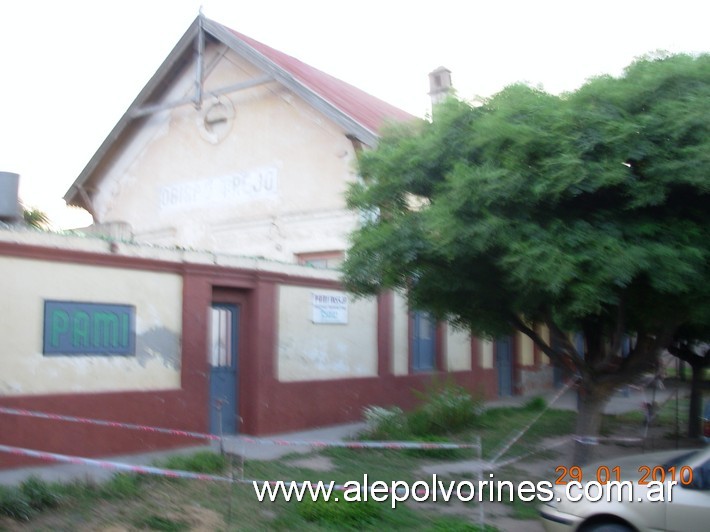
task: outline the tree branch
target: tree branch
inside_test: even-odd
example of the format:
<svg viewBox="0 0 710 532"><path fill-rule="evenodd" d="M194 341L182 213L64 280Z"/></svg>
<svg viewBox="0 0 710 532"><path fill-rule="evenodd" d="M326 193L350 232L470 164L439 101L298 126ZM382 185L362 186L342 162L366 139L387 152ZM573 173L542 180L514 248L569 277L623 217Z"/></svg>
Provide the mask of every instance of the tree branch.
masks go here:
<svg viewBox="0 0 710 532"><path fill-rule="evenodd" d="M668 351L673 355L683 361L688 363L693 367L698 366L698 370L710 365L710 348L707 347L703 355L698 354L697 352L693 350L688 342L675 342L668 346Z"/></svg>
<svg viewBox="0 0 710 532"><path fill-rule="evenodd" d="M577 357L575 357L568 352L556 350L550 345L542 339L542 337L538 334L521 319L516 315L512 315L509 319L512 326L527 336L558 366L566 368L574 373L582 373L582 368L578 362Z"/></svg>
<svg viewBox="0 0 710 532"><path fill-rule="evenodd" d="M636 345L626 358L623 359L621 366L615 374L609 376L609 380L614 381L618 384L628 383L643 370L645 365L649 365L652 361L651 357L658 354L661 350L666 348L670 345L676 331L680 324L678 323L671 323L662 327L660 333L654 336L644 333L638 337Z"/></svg>

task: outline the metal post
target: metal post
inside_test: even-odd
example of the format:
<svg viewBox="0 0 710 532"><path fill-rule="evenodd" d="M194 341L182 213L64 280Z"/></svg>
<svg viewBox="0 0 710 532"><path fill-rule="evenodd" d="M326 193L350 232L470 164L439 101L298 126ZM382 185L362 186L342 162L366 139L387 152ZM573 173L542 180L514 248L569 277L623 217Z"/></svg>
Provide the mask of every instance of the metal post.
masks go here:
<svg viewBox="0 0 710 532"><path fill-rule="evenodd" d="M482 447L482 440L480 434L477 437L477 449L479 466L477 475L479 491L482 485L483 481L483 470ZM485 514L484 509L483 502L482 499L479 503L479 518L481 532L485 530ZM479 496L480 498L480 491Z"/></svg>
<svg viewBox="0 0 710 532"><path fill-rule="evenodd" d="M220 454L223 456L225 452L224 448L223 427L223 411L222 413L223 400L217 399L215 402L215 406L218 412L218 430L220 450Z"/></svg>
<svg viewBox="0 0 710 532"><path fill-rule="evenodd" d="M675 394L675 435L676 433L675 442L675 446L677 450L679 447L679 398L678 394L679 386L680 359L676 357L676 371Z"/></svg>

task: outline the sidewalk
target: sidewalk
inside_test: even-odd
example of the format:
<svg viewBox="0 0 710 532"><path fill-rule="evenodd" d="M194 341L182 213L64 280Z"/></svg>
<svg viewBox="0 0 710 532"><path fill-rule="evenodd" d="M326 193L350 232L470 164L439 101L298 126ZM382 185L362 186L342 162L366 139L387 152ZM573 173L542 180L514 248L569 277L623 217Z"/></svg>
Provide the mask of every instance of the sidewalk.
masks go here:
<svg viewBox="0 0 710 532"><path fill-rule="evenodd" d="M654 392L651 388L643 388L628 386L614 394L605 408L605 414L616 414L630 412L635 410L642 411L644 403L654 401L660 406L669 400L674 400L676 392L675 383L669 382L664 389L658 389ZM577 393L575 389L570 389L556 400L551 406L552 408L577 411ZM487 402L487 407L504 406L521 406L535 396L512 396ZM557 391L550 391L542 394L549 406L558 393ZM678 391L679 398L683 398L687 393L681 382L681 387Z"/></svg>
<svg viewBox="0 0 710 532"><path fill-rule="evenodd" d="M364 423L351 423L301 431L285 433L262 438L243 436L230 436L223 439L224 450L230 453L243 456L249 460L271 460L295 453L305 454L311 451L313 447L309 445L287 445L278 442L298 441L312 442L343 441L355 435L364 427ZM33 475L48 481L66 481L74 479L85 479L100 481L110 478L115 472L111 470L85 465L62 464L57 465L30 467L0 471L0 485L14 485ZM637 410L642 411L644 402L651 401L653 394L652 390L628 387L628 393L618 392L612 397L605 410L606 414L615 414ZM195 446L174 450L109 457L105 460L137 465L150 465L167 456L177 454L187 454L206 449L219 450L219 444L214 443L210 446ZM552 391L543 394L551 408L570 410L576 410L577 394L575 390L568 390L552 403L558 392ZM531 399L531 396L514 396L486 402L486 407L507 406L521 406ZM660 405L675 398L676 390L674 386L656 391L655 402ZM679 396L683 398L685 390L680 389Z"/></svg>

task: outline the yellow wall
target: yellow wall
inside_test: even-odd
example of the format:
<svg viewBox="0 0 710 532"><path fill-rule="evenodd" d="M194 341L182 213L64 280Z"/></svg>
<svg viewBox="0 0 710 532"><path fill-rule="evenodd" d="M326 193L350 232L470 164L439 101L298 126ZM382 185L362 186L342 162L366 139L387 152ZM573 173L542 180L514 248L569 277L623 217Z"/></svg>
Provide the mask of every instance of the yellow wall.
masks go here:
<svg viewBox="0 0 710 532"><path fill-rule="evenodd" d="M180 345L182 310L182 279L174 274L121 269L7 257L0 257L0 300L4 302L3 317L0 321L0 337L3 341L0 357L0 395L14 395L81 392L171 389L180 387ZM55 300L135 305L136 322L136 356L46 356L42 355L44 300Z"/></svg>
<svg viewBox="0 0 710 532"><path fill-rule="evenodd" d="M279 306L277 376L280 381L293 381L322 380L353 377L369 377L377 375L377 305L375 298L363 299L354 302L351 297L348 306L348 324L326 324L312 323L312 292L343 295L344 292L289 286L279 286Z"/></svg>
<svg viewBox="0 0 710 532"><path fill-rule="evenodd" d="M520 358L519 363L525 366L534 366L534 343L528 336L521 333L516 334L518 337Z"/></svg>
<svg viewBox="0 0 710 532"><path fill-rule="evenodd" d="M480 349L481 367L484 369L493 369L493 342L489 340L480 339Z"/></svg>
<svg viewBox="0 0 710 532"><path fill-rule="evenodd" d="M447 371L462 371L471 370L471 340L468 332L453 328L452 326L447 326L446 351Z"/></svg>
<svg viewBox="0 0 710 532"><path fill-rule="evenodd" d="M536 331L545 343L550 344L550 333L549 328L545 325L536 325ZM545 354L541 352L541 360L542 364L546 365L550 364L550 358Z"/></svg>
<svg viewBox="0 0 710 532"><path fill-rule="evenodd" d="M394 375L405 375L409 373L409 312L406 298L400 294L394 293L393 315L393 366L392 370Z"/></svg>

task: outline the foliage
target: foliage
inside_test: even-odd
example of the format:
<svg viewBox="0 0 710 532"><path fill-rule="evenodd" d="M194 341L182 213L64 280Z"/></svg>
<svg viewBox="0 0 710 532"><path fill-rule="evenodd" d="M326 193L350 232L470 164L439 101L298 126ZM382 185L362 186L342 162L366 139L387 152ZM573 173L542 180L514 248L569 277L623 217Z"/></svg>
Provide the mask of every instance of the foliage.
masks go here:
<svg viewBox="0 0 710 532"><path fill-rule="evenodd" d="M412 413L409 419L410 430L417 436L437 435L460 431L473 425L477 417L483 410L483 399L479 397L475 398L465 389L450 382L446 382L442 385L435 383L423 392L414 391L422 402Z"/></svg>
<svg viewBox="0 0 710 532"><path fill-rule="evenodd" d="M534 520L539 519L539 508L535 505L528 504L517 497L514 497L512 503L506 503L512 505L512 517L517 520Z"/></svg>
<svg viewBox="0 0 710 532"><path fill-rule="evenodd" d="M368 407L363 411L367 426L364 436L370 439L385 440L410 440L426 442L440 442L445 440L440 435L457 433L472 426L483 409L483 400L472 396L463 388L447 381L444 385L434 384L423 392L415 391L421 402L415 409L406 413L397 407L386 408L375 406ZM450 452L430 452L434 455L450 455Z"/></svg>
<svg viewBox="0 0 710 532"><path fill-rule="evenodd" d="M178 532L190 530L189 524L183 521L175 520L157 515L148 515L136 520L135 524L138 528L168 532Z"/></svg>
<svg viewBox="0 0 710 532"><path fill-rule="evenodd" d="M498 529L490 525L485 525L483 529L481 528L479 524L474 524L455 517L440 519L431 529L432 532L496 532Z"/></svg>
<svg viewBox="0 0 710 532"><path fill-rule="evenodd" d="M62 499L60 490L56 485L50 484L36 477L29 477L17 487L0 486L0 514L18 520L29 520L41 511L58 507Z"/></svg>
<svg viewBox="0 0 710 532"><path fill-rule="evenodd" d="M112 476L110 480L101 485L98 492L101 497L109 499L125 499L137 496L141 490L142 477L136 474L130 473L117 473Z"/></svg>
<svg viewBox="0 0 710 532"><path fill-rule="evenodd" d="M409 434L406 416L401 408L395 406L387 408L376 406L370 406L363 409L363 414L366 424L366 431L368 438L377 440L388 439L405 439Z"/></svg>
<svg viewBox="0 0 710 532"><path fill-rule="evenodd" d="M335 525L339 527L360 529L365 525L370 525L380 519L382 512L382 506L371 500L352 502L331 499L326 501L321 497L315 500L307 498L298 503L297 510L298 514L309 522L317 522Z"/></svg>
<svg viewBox="0 0 710 532"><path fill-rule="evenodd" d="M40 510L57 507L60 503L62 498L56 486L51 485L37 477L30 477L22 482L19 487L20 491L26 496L33 509Z"/></svg>
<svg viewBox="0 0 710 532"><path fill-rule="evenodd" d="M209 451L200 451L195 453L186 455L174 455L167 458L160 463L163 468L209 474L215 474L223 472L227 465L227 460L225 456L220 454Z"/></svg>
<svg viewBox="0 0 710 532"><path fill-rule="evenodd" d="M511 86L476 107L453 99L434 109L434 121L397 126L383 136L376 150L361 154L359 169L364 181L350 188L347 203L353 209L377 214L352 235L352 244L342 268L347 289L362 296L393 288L406 294L411 308L423 309L488 339L517 330L529 336L553 361L580 376L585 394L582 434L597 431L602 405L613 389L632 380L649 365L682 325L710 323L710 178L710 55L643 58L627 68L622 78L597 77L575 92L557 97L523 85ZM578 352L568 335L572 332L584 333L584 352ZM619 350L627 337L634 337L629 355L622 359ZM543 324L550 330L551 342L530 324Z"/></svg>
<svg viewBox="0 0 710 532"><path fill-rule="evenodd" d="M536 396L531 398L524 403L523 408L530 411L541 411L545 409L547 405L545 398L540 396Z"/></svg>
<svg viewBox="0 0 710 532"><path fill-rule="evenodd" d="M48 215L42 211L36 208L23 207L23 220L25 224L36 229L47 230L50 224L50 221Z"/></svg>
<svg viewBox="0 0 710 532"><path fill-rule="evenodd" d="M35 513L35 511L26 495L21 490L12 487L0 486L0 516L6 516L18 520L29 520Z"/></svg>

